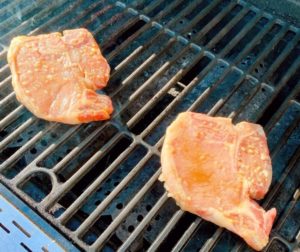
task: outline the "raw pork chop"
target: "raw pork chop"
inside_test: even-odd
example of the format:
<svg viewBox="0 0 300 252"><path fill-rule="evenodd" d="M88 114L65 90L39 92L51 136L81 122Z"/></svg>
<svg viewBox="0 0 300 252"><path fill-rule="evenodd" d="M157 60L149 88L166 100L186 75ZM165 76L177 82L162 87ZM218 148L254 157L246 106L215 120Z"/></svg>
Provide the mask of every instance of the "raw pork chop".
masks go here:
<svg viewBox="0 0 300 252"><path fill-rule="evenodd" d="M272 175L272 169L265 135L261 126L254 124L243 122L233 125L231 119L218 117L214 118L203 114L188 112L180 114L176 120L168 127L161 154L162 172L160 179L165 182L165 186L170 196L174 198L180 207L218 225L226 228L239 235L254 249L260 250L268 243L269 235L276 213L274 208L266 212L252 199L262 199L270 186Z"/></svg>
<svg viewBox="0 0 300 252"><path fill-rule="evenodd" d="M95 90L105 87L109 78L110 68L106 60L102 55L98 46L91 33L85 29L64 30L63 35L57 32L49 34L27 37L29 36L20 36L13 39L8 52L8 60L12 73L12 83L18 100L34 114L38 117L51 121L56 121L71 124L85 123L91 121L108 119L113 110L111 101L108 96L96 94Z"/></svg>

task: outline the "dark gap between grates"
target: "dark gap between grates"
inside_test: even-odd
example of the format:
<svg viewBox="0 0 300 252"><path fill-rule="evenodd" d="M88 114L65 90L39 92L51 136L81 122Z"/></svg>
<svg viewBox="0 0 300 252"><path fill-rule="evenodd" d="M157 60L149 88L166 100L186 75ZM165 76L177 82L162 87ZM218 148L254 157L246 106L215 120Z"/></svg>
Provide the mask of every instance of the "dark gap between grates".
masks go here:
<svg viewBox="0 0 300 252"><path fill-rule="evenodd" d="M0 154L0 164L1 164L8 159L27 142L35 136L35 135L49 127L52 123L41 120L37 120L37 121L20 134L18 138L9 143L2 151ZM39 154L47 147L43 146L39 143L38 143L29 150L27 150L24 154L19 156L18 161L16 165L12 167L7 166L2 172L6 177L11 178L13 177L35 158ZM63 130L67 127L61 124L57 129L58 131ZM26 119L28 115L25 115Z"/></svg>
<svg viewBox="0 0 300 252"><path fill-rule="evenodd" d="M139 223L139 220L145 217L149 211L153 208L158 198L162 196L164 192L164 187L160 182L156 182L152 187L143 197L137 204L133 209L127 216L126 218L117 229L115 233L124 241L128 238L128 237L135 229ZM142 232L144 239L146 239L147 243L151 244L159 233L160 231L160 227L165 226L171 217L175 212L178 208L173 200L168 200L159 210L157 215L152 219ZM133 246L137 246L139 244L133 244ZM142 248L145 250L148 248Z"/></svg>
<svg viewBox="0 0 300 252"><path fill-rule="evenodd" d="M158 140L163 136L166 129L171 122L177 117L178 113L182 112L187 110L204 91L212 87L222 75L226 69L226 65L224 63L220 62L213 67L208 74L204 76L201 80L199 80L196 84L184 97L181 102L177 104L175 108L171 110L161 122L145 137L145 141L151 145L155 145Z"/></svg>
<svg viewBox="0 0 300 252"><path fill-rule="evenodd" d="M26 179L28 180L17 187L20 189L30 197L36 202L40 202L51 192L52 186L51 180L49 176L45 173L41 172L36 172L33 174L29 176L31 177Z"/></svg>
<svg viewBox="0 0 300 252"><path fill-rule="evenodd" d="M4 103L1 107L0 113L0 117L3 118L13 111L15 109L20 106L20 105L17 100L16 97L12 97L8 102Z"/></svg>
<svg viewBox="0 0 300 252"><path fill-rule="evenodd" d="M187 9L190 5L191 4L195 4L195 1L191 0L186 0L188 1L182 1L174 8L168 13L164 12L166 11L162 9L161 11L165 14L158 18L157 16L155 17L158 21L159 22L164 25L168 25L170 22L174 21L174 13L178 14L176 18L179 18L180 12L186 12L186 7ZM202 1L198 3L196 1L196 5L195 8L199 8L200 10L200 6L204 6L207 5L207 1ZM178 26L182 26L181 24L185 22L184 19L183 19L178 22Z"/></svg>
<svg viewBox="0 0 300 252"><path fill-rule="evenodd" d="M227 5L231 2L228 0L224 1L224 0L218 4L203 17L192 27L192 30L190 30L184 35L187 39L191 39L193 38L193 34L195 34L199 32L201 32L202 28L212 20L218 13L222 11L222 9L227 7Z"/></svg>
<svg viewBox="0 0 300 252"><path fill-rule="evenodd" d="M144 114L140 121L133 127L130 129L133 133L138 135L139 134L160 114L165 108L168 104L172 102L175 98L183 89L180 85L176 85L168 92L171 92L165 95L148 113Z"/></svg>
<svg viewBox="0 0 300 252"><path fill-rule="evenodd" d="M243 27L255 17L256 13L250 10L247 13L234 27L230 29L230 31L225 34L219 41L216 45L215 44L211 50L215 53L220 53L223 48L230 43L230 42L238 33L240 31L244 28Z"/></svg>
<svg viewBox="0 0 300 252"><path fill-rule="evenodd" d="M200 225L199 227L194 233L190 239L189 239L184 248L183 251L199 251L203 246L207 240L207 239L211 238L217 229L217 226L209 222L205 221L203 221ZM224 251L225 250L221 251L224 252Z"/></svg>
<svg viewBox="0 0 300 252"><path fill-rule="evenodd" d="M125 136L122 137L122 138L118 140L110 150L106 152L104 156L100 159L86 175L82 177L80 181L68 192L60 199L58 203L64 207L66 208L70 206L70 205L76 198L78 196L89 186L92 181L100 175L118 156L131 144L132 140Z"/></svg>
<svg viewBox="0 0 300 252"><path fill-rule="evenodd" d="M185 74L179 81L180 82L184 84L184 85L188 85L204 68L210 63L211 59L209 57L205 56L204 56Z"/></svg>
<svg viewBox="0 0 300 252"><path fill-rule="evenodd" d="M263 52L264 49L268 48L268 46L271 40L281 31L282 27L282 26L278 24L274 24L270 30L263 37L251 50L248 54L248 55L241 59L240 63L237 64L238 67L244 70L248 69L249 67L253 65L253 64L256 60L258 55ZM260 62L258 66L262 68L264 67L263 62Z"/></svg>
<svg viewBox="0 0 300 252"><path fill-rule="evenodd" d="M121 93L114 99L116 104L125 102L121 100L128 100L129 95L146 81L157 69L161 67L161 66L165 61L169 54L164 53L165 46L170 39L170 36L165 33L161 33L149 46L148 48L146 47L139 56L130 61L130 64L126 64L124 68L118 71L110 80L111 85L106 88L107 93L110 94L113 92L115 93L123 84L125 79L129 76L139 67L144 63L144 61L155 54L159 55L159 59L155 58L153 60L154 63L151 64L151 66L146 67L151 69L151 72L147 71L143 69L143 72L139 72L138 74L135 74L135 78L131 80L129 87L127 87L128 91L125 94ZM156 32L156 28L153 28L151 32ZM172 44L173 50L174 52L174 47ZM179 51L182 48L178 48Z"/></svg>
<svg viewBox="0 0 300 252"><path fill-rule="evenodd" d="M109 63L112 68L112 74L119 74L120 70L116 72L115 71L114 67L115 67L128 57L131 54L140 46L143 46L143 50L146 50L154 47L157 46L156 43L152 44L149 43L149 38L153 39L160 31L156 26L151 26L143 32L138 35L137 36L133 41L126 46L126 50L121 50L116 54L111 59ZM110 83L106 88L107 91L111 90L115 90L114 89L110 89L110 86L115 84L111 80ZM161 42L160 46L163 46L164 42L164 38L160 40ZM165 37L167 37L164 35L160 35Z"/></svg>
<svg viewBox="0 0 300 252"><path fill-rule="evenodd" d="M300 71L296 71L296 72L287 82L280 91L280 94L275 97L274 100L270 103L265 111L258 120L257 123L258 123L264 126L264 125L268 124L267 123L276 112L291 92L296 86L300 78Z"/></svg>
<svg viewBox="0 0 300 252"><path fill-rule="evenodd" d="M210 92L205 100L201 105L197 107L195 111L203 113L208 113L216 103L220 100L225 100L230 93L234 91L240 83L238 82L240 81L242 76L240 72L233 69L228 73L223 81L214 89Z"/></svg>
<svg viewBox="0 0 300 252"><path fill-rule="evenodd" d="M152 17L154 17L158 15L159 13L164 12L165 15L162 16L165 17L167 13L165 12L165 8L169 7L174 1L170 0L166 0L168 1L162 1L157 5L151 11L147 11L147 16ZM173 8L171 12L174 13L176 13L180 11L185 6L191 2L193 1L189 0L188 1L184 1L177 3L177 5ZM154 4L154 1L153 2Z"/></svg>
<svg viewBox="0 0 300 252"><path fill-rule="evenodd" d="M235 59L247 45L247 44L251 43L251 41L258 32L264 28L264 27L269 21L268 19L263 17L264 18L259 19L259 20L247 34L237 43L235 47L228 52L225 57L227 60L231 61Z"/></svg>
<svg viewBox="0 0 300 252"><path fill-rule="evenodd" d="M265 56L263 62L261 62L262 66L261 68L256 68L250 73L254 76L260 79L266 72L276 59L281 53L288 44L296 35L293 31L288 31L285 35L273 48L268 55Z"/></svg>
<svg viewBox="0 0 300 252"><path fill-rule="evenodd" d="M279 240L278 239L274 239L271 243L272 244L268 247L267 252L288 252L290 251L288 247L283 243Z"/></svg>
<svg viewBox="0 0 300 252"><path fill-rule="evenodd" d="M94 153L104 145L110 139L115 135L117 131L115 127L110 124L103 127L103 122L94 122L81 128L66 141L60 145L50 154L43 160L38 163L38 166L49 168L52 168L56 165L67 155L90 135L97 131L98 132L91 141L88 145L89 150L83 153L81 152L75 157L76 162L66 165L65 168L60 172L64 175L65 179L69 178L71 174L75 172L77 167L85 161ZM50 136L53 137L54 135L50 133ZM46 143L48 141L45 139Z"/></svg>
<svg viewBox="0 0 300 252"><path fill-rule="evenodd" d="M88 215L92 213L95 209L119 184L138 163L146 155L147 151L142 145L138 145L126 158L101 184L98 188L96 192L89 196L85 203L74 215L79 214L80 216L80 212L85 214L80 220L84 220ZM151 177L153 168L150 165L147 170L143 169L123 191L113 200L105 211L104 210L103 216L112 216L109 218L114 218L126 204L134 194L138 192L138 188L144 183ZM71 220L66 224L71 223ZM131 195L131 197L128 196Z"/></svg>
<svg viewBox="0 0 300 252"><path fill-rule="evenodd" d="M83 164L97 151L101 149L112 137L116 135L117 131L115 128L110 125L106 127L91 140L88 144L88 145L83 148L83 151L80 151L76 156L71 159L73 160L66 163L63 167L57 174L59 179L59 181L64 182L67 180L80 169ZM61 156L56 161L60 161L64 156L59 153ZM71 150L70 148L66 148L66 153L70 152ZM72 147L76 149L76 145ZM69 146L64 146L67 147Z"/></svg>
<svg viewBox="0 0 300 252"><path fill-rule="evenodd" d="M104 49L106 50L103 50L104 55L108 54L112 51L118 46L120 45L133 34L143 27L146 23L146 22L142 20L138 20L138 21L133 24L133 25L129 27L124 31L123 31L117 35L119 36L113 41L109 41L109 46Z"/></svg>
<svg viewBox="0 0 300 252"><path fill-rule="evenodd" d="M199 38L196 42L200 44L201 45L207 45L219 32L222 29L236 16L237 16L240 11L242 10L242 6L240 5L235 5L231 11L227 14L213 27L205 34ZM200 31L201 33L201 30Z"/></svg>
<svg viewBox="0 0 300 252"><path fill-rule="evenodd" d="M172 249L183 234L190 225L197 217L194 215L186 212L180 220L178 221L173 229L168 235L161 245L159 246L158 250L161 251L171 251Z"/></svg>
<svg viewBox="0 0 300 252"><path fill-rule="evenodd" d="M207 0L203 0L205 1L202 1L196 6L195 7L192 11L184 15L180 21L179 22L183 28L184 25L186 25L202 10L208 6L211 2ZM171 27L172 29L176 27ZM176 26L178 25L173 25ZM174 30L176 30L175 28Z"/></svg>
<svg viewBox="0 0 300 252"><path fill-rule="evenodd" d="M299 220L300 212L300 201L298 200L295 204L294 202L290 203L290 204L292 208L288 214L288 215L284 221L283 225L280 227L279 232L282 236L290 242L291 242L295 239L294 238L300 230L300 218Z"/></svg>
<svg viewBox="0 0 300 252"><path fill-rule="evenodd" d="M276 84L280 81L287 71L287 69L289 69L294 61L300 56L300 42L298 42L296 46L294 48L290 53L280 65L274 72L270 77L270 82L274 84L276 87ZM299 68L296 72L298 75L298 80L300 79L299 75L300 77ZM294 85L296 85L297 81L296 80Z"/></svg>
<svg viewBox="0 0 300 252"><path fill-rule="evenodd" d="M12 92L13 92L13 88L11 84L10 85L11 79L7 79L9 80L4 80L2 85L1 83L1 86L0 91L1 89L0 96L0 100L4 99L5 98Z"/></svg>

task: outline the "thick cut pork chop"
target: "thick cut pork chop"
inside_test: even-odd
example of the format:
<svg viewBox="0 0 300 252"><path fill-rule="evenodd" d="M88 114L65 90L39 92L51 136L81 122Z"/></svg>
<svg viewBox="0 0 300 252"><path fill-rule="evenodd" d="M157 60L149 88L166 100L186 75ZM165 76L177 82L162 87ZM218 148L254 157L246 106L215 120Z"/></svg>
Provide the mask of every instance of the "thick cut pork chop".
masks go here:
<svg viewBox="0 0 300 252"><path fill-rule="evenodd" d="M174 198L180 207L218 225L226 228L239 235L254 249L260 250L268 243L269 235L276 213L276 209L272 209L266 212L252 199L262 199L270 186L272 175L272 169L265 135L261 126L255 124L244 122L233 125L231 119L218 117L214 118L203 114L188 112L179 114L176 120L168 127L161 154L162 168L161 180L165 182L165 186L170 196Z"/></svg>
<svg viewBox="0 0 300 252"><path fill-rule="evenodd" d="M18 100L34 114L38 117L51 121L56 121L71 124L85 123L91 121L108 119L113 110L111 99L107 96L98 94L94 91L105 87L109 78L110 68L106 60L102 55L98 46L91 33L85 29L64 30L63 35L60 33L56 33L34 36L20 36L13 39L8 52L8 60L12 73L12 83Z"/></svg>

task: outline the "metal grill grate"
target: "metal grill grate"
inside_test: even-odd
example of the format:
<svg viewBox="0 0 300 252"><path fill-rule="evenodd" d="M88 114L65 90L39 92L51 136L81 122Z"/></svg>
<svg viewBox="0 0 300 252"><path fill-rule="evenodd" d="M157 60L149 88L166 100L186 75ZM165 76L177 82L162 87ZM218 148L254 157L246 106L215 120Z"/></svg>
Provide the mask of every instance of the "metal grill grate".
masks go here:
<svg viewBox="0 0 300 252"><path fill-rule="evenodd" d="M262 203L267 209L274 205L279 212L267 251L291 251L299 245L300 213L299 189L300 173L299 161L300 149L300 87L299 83L300 51L299 29L242 1L130 1L116 2L108 0L94 1L31 1L18 0L13 2L3 0L0 11L0 68L0 177L3 182L56 227L83 249L99 250L103 248L111 250L209 251L249 250L237 236L180 210L167 195L158 179L160 171L159 154L165 129L179 112L189 110L232 117L234 121L247 120L263 124L267 133L273 162L274 177L270 191ZM16 99L12 89L10 72L6 62L6 51L11 38L20 34L36 34L73 28L85 27L93 32L112 68L110 83L105 91L112 97L116 111L112 120L107 122L97 122L79 126L69 126L42 121L32 116Z"/></svg>

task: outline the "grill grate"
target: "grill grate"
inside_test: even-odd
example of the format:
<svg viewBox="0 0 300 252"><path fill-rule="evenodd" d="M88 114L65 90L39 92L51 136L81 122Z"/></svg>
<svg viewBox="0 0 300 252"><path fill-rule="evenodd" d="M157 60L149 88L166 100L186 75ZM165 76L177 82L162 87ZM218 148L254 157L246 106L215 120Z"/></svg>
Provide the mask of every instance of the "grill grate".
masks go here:
<svg viewBox="0 0 300 252"><path fill-rule="evenodd" d="M230 117L235 121L246 120L262 123L267 133L273 162L274 177L270 191L262 203L267 209L274 205L278 210L278 215L267 251L291 251L299 245L300 213L299 189L300 173L299 161L300 147L300 103L299 67L300 33L298 28L274 17L242 1L129 1L117 2L108 0L94 1L69 0L30 2L21 0L1 3L0 16L2 30L0 34L0 174L1 181L10 188L82 249L123 251L127 250L198 251L240 251L249 250L237 236L180 210L167 195L158 179L160 173L159 154L166 128L179 112L189 110ZM32 116L16 99L12 89L10 72L6 62L7 47L11 38L20 34L36 34L73 28L85 27L93 32L112 68L110 84L105 90L113 99L116 112L112 120L107 122L97 122L79 126L68 126L42 121ZM17 10L7 18L7 10Z"/></svg>

